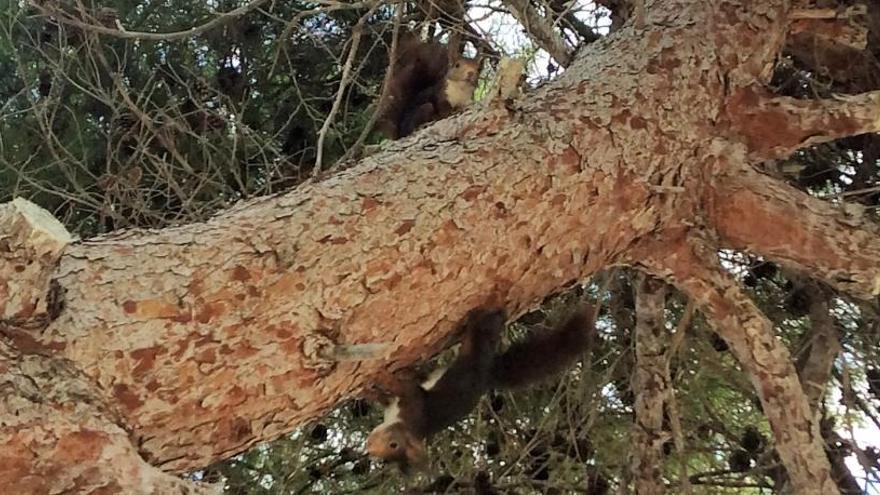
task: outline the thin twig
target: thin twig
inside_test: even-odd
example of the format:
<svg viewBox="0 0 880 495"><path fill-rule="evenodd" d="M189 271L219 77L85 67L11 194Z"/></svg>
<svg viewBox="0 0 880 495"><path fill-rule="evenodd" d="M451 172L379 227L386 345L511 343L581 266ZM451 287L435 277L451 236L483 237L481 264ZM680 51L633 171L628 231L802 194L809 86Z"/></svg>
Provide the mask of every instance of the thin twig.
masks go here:
<svg viewBox="0 0 880 495"><path fill-rule="evenodd" d="M392 39L389 55L389 64L383 80L382 86L376 107L358 138L355 142L345 153L333 168L357 156L372 131L374 126L386 103L389 92L390 82L394 76L394 61L397 55L399 43L399 33L403 9L398 7L395 17Z"/></svg>
<svg viewBox="0 0 880 495"><path fill-rule="evenodd" d="M132 39L156 41L167 41L187 38L201 34L221 25L226 22L242 16L255 9L268 0L253 0L249 3L225 13L220 13L214 18L204 24L181 31L162 33L157 33L134 31L129 31L117 28L110 28L96 24L87 23L73 17L58 9L48 8L34 0L29 0L29 4L45 15L51 16L58 22L88 31L124 39Z"/></svg>
<svg viewBox="0 0 880 495"><path fill-rule="evenodd" d="M313 172L313 176L317 176L321 172L323 159L324 143L328 131L341 105L346 88L351 78L351 69L357 54L363 32L363 28L366 20L375 10L380 4L376 2L368 12L361 17L355 26L352 31L352 41L348 56L344 64L341 79L338 90L331 109L324 122L320 130L318 135L315 166Z"/></svg>

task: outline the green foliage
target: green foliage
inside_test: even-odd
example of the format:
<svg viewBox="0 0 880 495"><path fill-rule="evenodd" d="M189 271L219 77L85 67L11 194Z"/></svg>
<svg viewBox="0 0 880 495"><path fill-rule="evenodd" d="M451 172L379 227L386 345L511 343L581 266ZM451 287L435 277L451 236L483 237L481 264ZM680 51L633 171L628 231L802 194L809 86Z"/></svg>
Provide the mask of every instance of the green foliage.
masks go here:
<svg viewBox="0 0 880 495"><path fill-rule="evenodd" d="M406 493L482 493L489 486L501 493L611 493L627 469L632 450L633 394L629 381L634 364L631 338L634 322L634 303L629 272L617 271L600 278L600 284L577 288L545 302L538 311L527 314L509 328L508 340L522 339L526 332L547 331L585 300L601 303L598 344L574 369L557 379L523 391L490 394L469 418L431 440L431 469L406 477L392 467L375 464L361 454L366 433L382 420L378 410L361 402L346 404L321 420L318 436L310 425L278 443L269 444L219 466L231 493L395 493L406 487ZM785 475L768 439L772 437L751 383L729 351L713 348L712 331L698 315L690 324L684 344L669 363L685 448L679 452L670 440L665 446L664 477L673 488L679 486L683 464L695 493L765 494L784 485ZM755 269L761 262L738 253L728 253L725 261L738 278L759 275L751 289L756 302L777 322L780 333L797 355L810 329L810 319L787 309L784 300L791 282L781 270ZM847 355L873 361L877 335L866 337L866 318L876 321L876 310L860 313L855 306L839 301L834 305ZM857 423L864 415L839 410L827 401L824 414ZM682 301L672 296L667 304L668 321L677 322L685 309ZM424 372L449 361L455 353L449 350Z"/></svg>
<svg viewBox="0 0 880 495"><path fill-rule="evenodd" d="M158 227L174 222L200 220L237 200L290 187L309 175L315 160L317 135L340 84L341 61L348 53L353 26L367 12L349 7L310 16L301 15L314 5L304 2L285 2L249 12L193 36L160 39L127 39L83 29L82 23L107 27L123 26L129 32L173 33L216 19L211 3L120 1L85 4L84 10L67 3L49 4L41 9L22 2L10 3L0 11L0 134L0 202L23 195L50 209L72 229L85 236L127 226ZM344 104L325 142L325 164L338 160L358 137L369 118L387 58L381 32L388 27L387 10L379 9L365 20L357 75L344 94ZM240 4L226 1L216 8L229 11Z"/></svg>
<svg viewBox="0 0 880 495"><path fill-rule="evenodd" d="M201 220L236 201L289 188L310 175L316 158L317 136L336 95L356 23L365 18L354 75L324 143L325 164L334 164L357 141L369 120L387 64L387 40L393 12L387 5L370 13L354 4L319 12L310 1L269 2L193 35L143 39L99 33L80 24L154 33L173 33L211 22L244 2L216 2L119 0L76 2L38 2L44 11L27 2L10 0L0 6L0 203L22 195L53 211L69 228L84 237L125 227L152 227ZM617 271L604 280L551 299L510 327L509 339L521 338L526 331L545 331L583 300L600 301L599 340L594 351L566 375L530 390L487 396L472 416L431 441L431 471L409 477L368 460L361 451L367 434L382 419L379 409L360 400L342 406L319 422L195 474L194 478L222 482L229 494L336 493L429 493L486 492L487 484L504 493L609 493L626 480L631 444L634 393L632 389L634 308L631 272ZM784 481L770 447L730 465L741 450L743 433L752 430L771 436L749 379L703 320L697 316L670 365L685 447L680 453L669 444L663 474L673 491L680 486L683 464L696 493L765 493ZM880 398L880 312L875 304L854 304L821 287L831 307L846 359L837 360L832 388L840 393L827 397L821 411L849 427L876 417ZM796 187L827 198L857 201L876 214L878 202L877 136L858 136L804 151L768 170ZM798 359L809 349L813 329L804 279L766 261L740 253L723 253L725 265L739 278ZM785 60L772 83L780 93L802 98L841 89ZM669 322L681 319L685 303L673 296L666 307ZM530 63L538 64L538 50L524 47Z"/></svg>

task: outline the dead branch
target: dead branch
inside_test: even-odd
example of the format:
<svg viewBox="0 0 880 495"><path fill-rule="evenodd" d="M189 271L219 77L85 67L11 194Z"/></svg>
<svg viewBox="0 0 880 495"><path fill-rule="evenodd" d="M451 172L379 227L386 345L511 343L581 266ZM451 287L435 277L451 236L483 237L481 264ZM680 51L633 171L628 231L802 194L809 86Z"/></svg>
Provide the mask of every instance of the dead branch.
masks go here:
<svg viewBox="0 0 880 495"><path fill-rule="evenodd" d="M369 17L381 3L374 2L373 7L359 19L357 24L353 29L349 52L342 69L342 73L338 89L331 108L325 119L318 133L317 146L317 155L313 172L316 176L321 173L324 147L324 142L328 132L341 106L346 89L351 79L351 69L357 56L363 32L364 24Z"/></svg>
<svg viewBox="0 0 880 495"><path fill-rule="evenodd" d="M243 16L264 4L268 0L253 0L242 6L225 13L220 13L208 22L185 30L165 33L156 33L125 30L120 24L117 28L111 28L100 24L84 22L59 8L51 7L52 3L39 2L35 0L29 0L29 4L44 15L50 16L58 22L72 26L83 30L124 39L134 39L156 41L168 41L188 38L202 34L235 19ZM321 0L317 0L313 3L328 3Z"/></svg>
<svg viewBox="0 0 880 495"><path fill-rule="evenodd" d="M529 0L506 0L502 2L507 6L510 12L520 23L538 44L542 48L563 67L568 67L571 62L573 50L565 44L561 37L554 31L552 23L538 13Z"/></svg>

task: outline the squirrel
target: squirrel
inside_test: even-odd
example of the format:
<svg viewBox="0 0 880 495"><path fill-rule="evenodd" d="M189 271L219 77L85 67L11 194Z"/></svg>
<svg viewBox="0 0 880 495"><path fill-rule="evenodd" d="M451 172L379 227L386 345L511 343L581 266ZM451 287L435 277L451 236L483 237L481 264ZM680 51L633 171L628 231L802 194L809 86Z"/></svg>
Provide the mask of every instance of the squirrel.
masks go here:
<svg viewBox="0 0 880 495"><path fill-rule="evenodd" d="M391 78L388 82L387 94L380 112L378 130L391 139L398 139L409 135L422 125L448 116L472 102L482 62L480 58L469 58L453 53L443 44L421 42L415 34L405 31L400 34L398 53L393 63Z"/></svg>
<svg viewBox="0 0 880 495"><path fill-rule="evenodd" d="M503 310L478 309L471 312L459 327L464 333L458 355L449 368L438 370L425 382L405 381L400 384L395 397L386 408L384 422L371 431L366 444L366 451L373 457L397 464L406 473L410 467L424 468L427 464L426 439L465 418L476 406L482 396L492 389L512 389L530 385L565 370L592 345L596 327L591 322L592 309L587 307L572 316L558 328L546 334L532 335L512 345L503 353L497 355L495 351L507 318Z"/></svg>

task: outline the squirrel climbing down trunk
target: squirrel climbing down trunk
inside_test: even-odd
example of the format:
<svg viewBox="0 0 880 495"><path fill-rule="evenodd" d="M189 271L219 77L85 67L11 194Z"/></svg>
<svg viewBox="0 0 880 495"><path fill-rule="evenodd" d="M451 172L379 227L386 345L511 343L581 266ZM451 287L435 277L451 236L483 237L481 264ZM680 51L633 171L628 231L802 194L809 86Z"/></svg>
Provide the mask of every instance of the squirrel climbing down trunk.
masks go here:
<svg viewBox="0 0 880 495"><path fill-rule="evenodd" d="M496 354L496 348L505 325L506 316L502 310L476 310L471 312L460 327L464 333L459 354L450 366L422 384L414 382L403 383L398 393L386 409L384 422L375 428L368 437L366 449L373 457L398 464L404 470L411 466L424 467L427 462L425 441L429 437L466 417L476 406L482 396L493 388L507 389L527 386L564 371L592 346L595 328L591 321L592 309L588 307L576 313L557 329L544 335L531 335L522 341L511 345L504 353Z"/></svg>
<svg viewBox="0 0 880 495"><path fill-rule="evenodd" d="M481 60L477 58L471 59L449 51L447 47L438 43L421 42L415 34L405 31L400 34L398 52L392 64L392 72L385 100L383 101L377 126L378 130L391 139L398 139L409 135L422 125L448 116L472 102L481 67Z"/></svg>

